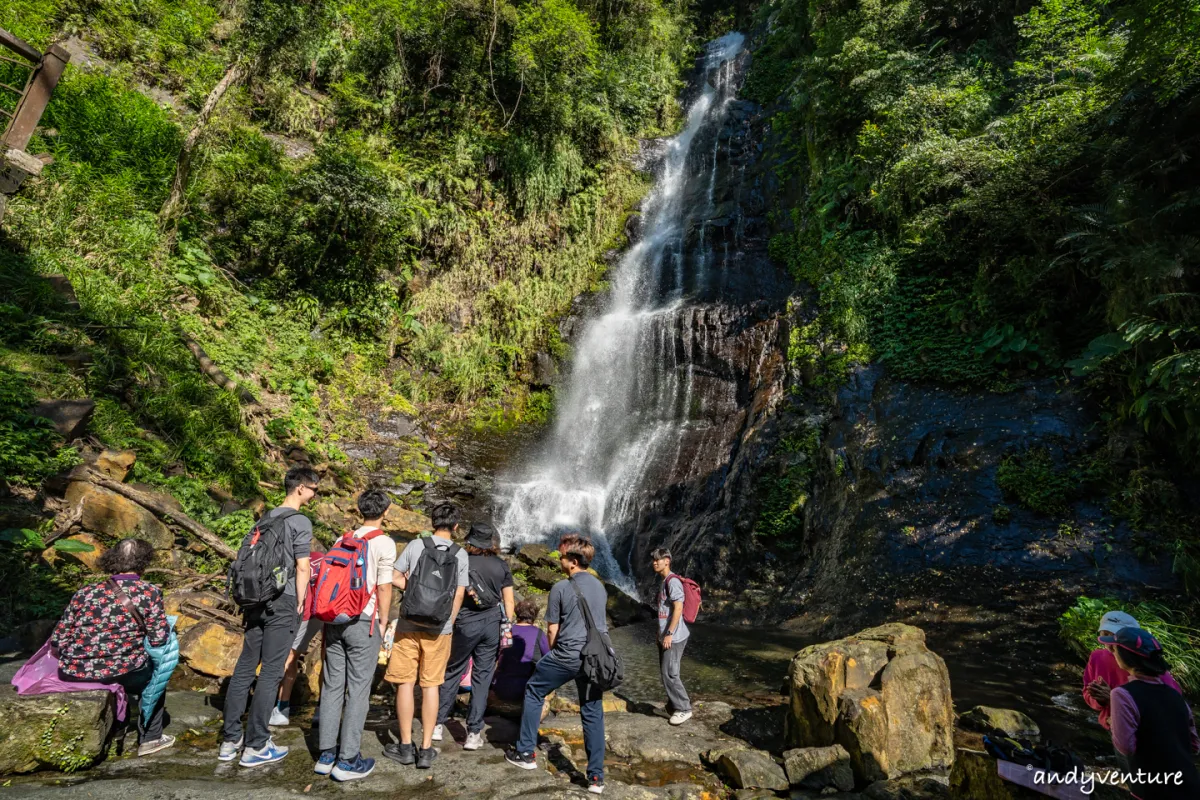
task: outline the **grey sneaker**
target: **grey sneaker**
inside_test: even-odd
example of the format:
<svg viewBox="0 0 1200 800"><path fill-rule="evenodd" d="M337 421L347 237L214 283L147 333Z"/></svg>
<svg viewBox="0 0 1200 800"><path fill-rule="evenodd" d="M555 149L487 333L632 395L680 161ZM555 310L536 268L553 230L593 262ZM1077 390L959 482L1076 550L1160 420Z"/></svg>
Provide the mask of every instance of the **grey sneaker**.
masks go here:
<svg viewBox="0 0 1200 800"><path fill-rule="evenodd" d="M416 757L416 749L412 743L405 744L399 743L389 743L384 748L383 755L403 765L411 765L415 763Z"/></svg>
<svg viewBox="0 0 1200 800"><path fill-rule="evenodd" d="M476 750L481 749L484 743L483 737L481 732L469 732L463 745L463 750Z"/></svg>
<svg viewBox="0 0 1200 800"><path fill-rule="evenodd" d="M176 742L176 737L165 734L158 739L144 742L138 745L138 757L154 754L170 747Z"/></svg>
<svg viewBox="0 0 1200 800"><path fill-rule="evenodd" d="M226 741L221 743L218 757L220 761L227 762L237 759L244 742L244 736L239 738L236 742L230 742Z"/></svg>
<svg viewBox="0 0 1200 800"><path fill-rule="evenodd" d="M431 769L432 763L438 755L438 749L431 747L429 748L421 748L417 750L416 769Z"/></svg>

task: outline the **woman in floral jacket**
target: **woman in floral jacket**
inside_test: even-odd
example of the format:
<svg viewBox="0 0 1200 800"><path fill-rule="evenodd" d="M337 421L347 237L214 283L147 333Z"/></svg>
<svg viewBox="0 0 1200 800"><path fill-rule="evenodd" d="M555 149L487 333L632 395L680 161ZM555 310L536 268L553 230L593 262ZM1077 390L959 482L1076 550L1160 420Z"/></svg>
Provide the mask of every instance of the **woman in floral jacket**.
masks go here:
<svg viewBox="0 0 1200 800"><path fill-rule="evenodd" d="M151 563L154 553L152 546L144 540L126 538L100 556L99 567L112 576L106 581L86 586L75 593L51 637L51 645L59 660L60 679L120 684L133 694L140 694L151 678L153 667L146 650L146 641L157 647L166 643L170 635L161 589L141 579L141 574ZM148 717L144 713L139 720L139 755L147 755L170 747L176 739L164 733L165 693Z"/></svg>

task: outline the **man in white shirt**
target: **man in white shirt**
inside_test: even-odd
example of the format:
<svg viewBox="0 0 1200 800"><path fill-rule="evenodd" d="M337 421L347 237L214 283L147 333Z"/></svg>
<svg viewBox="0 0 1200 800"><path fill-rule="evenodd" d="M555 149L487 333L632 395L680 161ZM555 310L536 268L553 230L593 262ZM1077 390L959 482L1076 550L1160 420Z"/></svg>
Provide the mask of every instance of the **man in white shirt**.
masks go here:
<svg viewBox="0 0 1200 800"><path fill-rule="evenodd" d="M396 543L381 531L382 519L391 503L384 491L373 489L364 492L356 501L364 524L352 534L355 539L367 539L367 563L363 576L366 589L372 596L358 618L345 623L329 622L324 627L325 652L323 664L318 743L321 755L313 770L319 774L331 774L336 781L348 781L367 777L373 769L375 760L361 756L361 738L368 712L370 691L391 604L393 568L397 558Z"/></svg>

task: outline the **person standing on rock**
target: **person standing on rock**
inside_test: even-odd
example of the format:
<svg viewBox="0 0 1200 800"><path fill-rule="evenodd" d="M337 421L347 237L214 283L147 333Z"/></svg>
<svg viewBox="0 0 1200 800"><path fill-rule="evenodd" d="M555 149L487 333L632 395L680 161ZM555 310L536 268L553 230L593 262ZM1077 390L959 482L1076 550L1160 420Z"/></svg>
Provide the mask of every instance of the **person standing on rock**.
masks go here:
<svg viewBox="0 0 1200 800"><path fill-rule="evenodd" d="M1161 646L1149 631L1131 626L1122 628L1114 634L1099 637L1098 641L1111 649L1118 664L1130 677L1123 685L1112 690L1110 700L1112 741L1119 758L1127 762L1121 766L1130 773L1129 790L1137 800L1194 800L1200 796L1200 774L1193 759L1200 751L1200 742L1191 708L1181 694L1161 680L1168 670Z"/></svg>
<svg viewBox="0 0 1200 800"><path fill-rule="evenodd" d="M52 634L49 644L59 659L59 679L68 682L119 684L132 693L141 694L151 682L155 669L145 645L159 647L167 644L171 634L164 608L162 590L140 577L153 561L154 549L150 543L140 539L126 538L100 556L97 565L111 576L107 581L85 586L75 593ZM138 721L138 756L146 756L174 745L175 737L163 733L166 695L164 690L148 715L142 714Z"/></svg>
<svg viewBox="0 0 1200 800"><path fill-rule="evenodd" d="M1090 707L1099 712L1098 722L1106 730L1110 730L1110 698L1112 690L1122 686L1129 680L1129 673L1120 667L1115 656L1115 645L1110 645L1091 652L1083 677L1083 698ZM1099 624L1098 637L1111 637L1125 627L1139 628L1139 623L1130 614L1117 610L1104 614ZM1163 683L1182 693L1182 689L1170 673L1166 672L1162 677Z"/></svg>
<svg viewBox="0 0 1200 800"><path fill-rule="evenodd" d="M594 546L588 537L569 533L559 543L560 566L569 578L557 582L550 590L546 614L551 652L539 660L526 687L519 737L515 745L506 751L506 761L527 771L537 768L535 750L543 707L547 696L571 680L575 680L579 701L587 763L588 792L603 793L605 745L603 691L582 675L582 652L588 638L587 622L579 604L582 597L599 632L607 632L606 617L607 594L603 583L587 570L595 554Z"/></svg>
<svg viewBox="0 0 1200 800"><path fill-rule="evenodd" d="M281 534L285 548L291 551L291 558L285 558L287 574L281 594L263 604L243 607L244 630L243 647L228 686L225 699L223 737L218 756L221 761L234 761L244 746L239 763L245 767L256 767L280 761L288 754L288 748L274 744L268 727L285 666L304 606L310 577L310 544L313 533L312 523L300 512L300 508L317 497L319 477L311 467L297 466L288 470L284 478L285 498L283 504L264 515L243 545L247 548L256 535L265 545ZM241 721L248 704L250 708L245 732ZM252 704L250 698L252 685L254 689Z"/></svg>
<svg viewBox="0 0 1200 800"><path fill-rule="evenodd" d="M459 684L468 667L472 663L470 703L467 720L467 736L463 746L464 750L479 750L483 745L483 720L493 673L499 652L502 625L515 616L515 601L512 573L506 562L498 556L498 538L493 528L485 523L472 524L465 543L468 559L469 584L463 606L457 617L453 635L451 651L440 691L440 701L437 720L432 739L436 742L442 740L445 725L457 697Z"/></svg>
<svg viewBox="0 0 1200 800"><path fill-rule="evenodd" d="M656 548L651 552L652 568L661 580L657 601L659 636L660 674L668 699L668 710L672 712L668 722L672 725L681 725L692 717L691 702L681 678L681 661L690 633L683 615L685 595L682 579L671 571L671 552L664 548Z"/></svg>
<svg viewBox="0 0 1200 800"><path fill-rule="evenodd" d="M357 617L340 623L347 613L325 623L318 746L321 754L313 770L318 774L332 774L333 779L341 782L365 778L373 771L375 760L361 755L361 739L368 712L370 693L391 603L393 568L398 555L395 542L382 531L382 520L391 502L383 491L372 489L362 493L356 502L364 524L337 544L326 556L317 587L314 618L328 618L327 608L340 600L362 608ZM340 576L349 578L331 589L326 586ZM351 563L362 559L365 548L365 563Z"/></svg>
<svg viewBox="0 0 1200 800"><path fill-rule="evenodd" d="M437 722L440 694L451 650L453 630L469 581L468 553L452 541L461 519L459 509L452 504L444 503L432 508L433 535L410 542L397 559L394 570L393 585L405 592L384 680L396 685L400 743L390 743L384 747L384 755L404 765L415 764L418 769L429 769L439 752L433 747L433 733ZM422 696L422 747L415 749L412 740L415 701L414 687L419 680Z"/></svg>

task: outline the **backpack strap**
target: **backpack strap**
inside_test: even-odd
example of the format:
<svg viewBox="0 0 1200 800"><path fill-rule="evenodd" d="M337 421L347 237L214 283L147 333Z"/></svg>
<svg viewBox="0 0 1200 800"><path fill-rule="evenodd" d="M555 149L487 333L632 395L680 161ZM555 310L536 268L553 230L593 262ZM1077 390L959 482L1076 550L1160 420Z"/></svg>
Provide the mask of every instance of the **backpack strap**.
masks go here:
<svg viewBox="0 0 1200 800"><path fill-rule="evenodd" d="M589 634L596 628L590 609L583 596L578 586L572 578L568 580L578 600L578 604L582 610L584 615L585 621Z"/></svg>
<svg viewBox="0 0 1200 800"><path fill-rule="evenodd" d="M114 595L124 610L132 616L143 633L147 632L144 619L131 600L128 595L114 578L110 577L104 584Z"/></svg>

